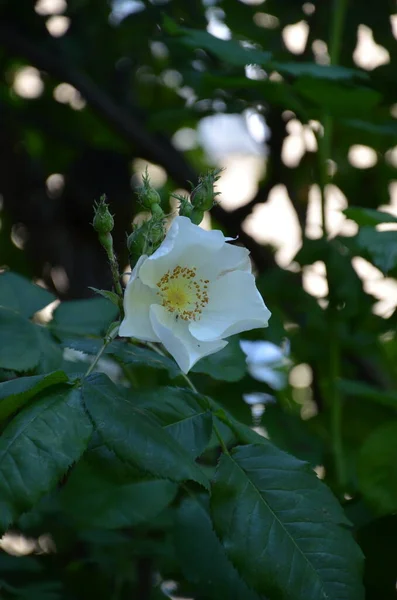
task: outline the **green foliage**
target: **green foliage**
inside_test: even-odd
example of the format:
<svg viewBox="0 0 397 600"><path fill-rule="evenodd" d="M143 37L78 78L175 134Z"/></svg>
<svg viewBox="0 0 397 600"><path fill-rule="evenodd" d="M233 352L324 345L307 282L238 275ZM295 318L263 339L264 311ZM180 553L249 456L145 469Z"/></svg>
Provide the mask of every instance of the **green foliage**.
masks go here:
<svg viewBox="0 0 397 600"><path fill-rule="evenodd" d="M230 456L224 455L219 463L212 489L211 507L215 528L223 543L232 562L258 592L275 598L292 597L297 599L316 598L364 598L364 590L359 584L363 557L345 527L349 524L336 500L305 464L269 445L249 445L235 448ZM282 562L273 559L278 556L283 557Z"/></svg>
<svg viewBox="0 0 397 600"><path fill-rule="evenodd" d="M397 563L396 451L397 355L395 280L397 273L397 233L395 227L397 57L392 26L395 10L391 2L218 1L68 2L63 11L70 28L61 36L52 35L54 20L42 3L3 1L1 6L0 53L2 58L0 147L1 153L0 304L0 525L26 536L34 547L31 557L9 556L5 537L0 555L0 594L3 599L82 600L191 598L195 600L314 600L324 597L334 600L388 600L396 597ZM115 229L102 240L117 255L121 272L129 266L126 236L150 208L153 219L129 238L134 261L143 251L149 228L153 251L163 238L163 216L172 217L176 207L169 199L197 186L200 174L229 163L229 155L207 154L203 125L227 123L219 136L226 149L241 154L228 119L246 133L246 151L255 153L255 177L244 161L227 169L246 193L245 205L235 208L223 197L211 212L212 225L249 248L259 289L273 314L267 330L247 333L247 339L286 345L285 383L277 386L272 379L279 367L263 359L261 381L251 376L235 335L222 351L198 361L189 376L199 392L194 392L172 358L157 345L117 338L103 347L109 325L120 318L121 291L91 225L94 199L107 195ZM271 237L267 228L258 242L248 224L267 206L270 223L282 189L288 196L288 213L282 213ZM390 62L370 66L371 53L355 47L366 27ZM151 189L141 206L135 194L143 159L155 165ZM307 22L307 40L300 55L290 51L289 26ZM289 265L282 246L294 221L299 249ZM210 202L201 198L197 210L187 201L182 209L198 224ZM62 301L51 316L37 313L58 297ZM355 152L370 156L368 164L353 159Z"/></svg>
<svg viewBox="0 0 397 600"><path fill-rule="evenodd" d="M5 382L0 383L0 421L4 420L21 408L33 397L39 394L47 388L58 384L67 382L68 379L64 372L60 371L31 377L23 377Z"/></svg>
<svg viewBox="0 0 397 600"><path fill-rule="evenodd" d="M73 335L104 335L109 325L117 317L118 311L116 307L107 299L101 298L97 298L89 300L78 300L63 303L56 308L51 325L51 329L56 336L63 337Z"/></svg>
<svg viewBox="0 0 397 600"><path fill-rule="evenodd" d="M391 422L383 425L375 429L372 434L368 437L359 452L358 467L359 488L365 498L378 514L382 514L395 513L397 505L397 475L395 467L395 458L397 450L397 426L395 422Z"/></svg>
<svg viewBox="0 0 397 600"><path fill-rule="evenodd" d="M92 431L92 426L83 409L80 390L65 387L54 392L50 391L31 406L25 408L4 430L0 439L0 479L1 501L0 522L3 532L21 514L29 509L46 493L53 489L74 462L78 460L84 451Z"/></svg>
<svg viewBox="0 0 397 600"><path fill-rule="evenodd" d="M27 371L33 369L39 361L40 356L36 328L31 322L24 317L8 309L0 308L0 368L18 371Z"/></svg>
<svg viewBox="0 0 397 600"><path fill-rule="evenodd" d="M188 452L178 444L168 432L155 422L150 414L141 409L136 409L131 401L119 393L114 385L106 376L98 374L86 379L83 384L83 396L85 404L95 427L104 443L122 460L154 475L176 481L193 480L208 488L208 482L198 466L191 460Z"/></svg>
<svg viewBox="0 0 397 600"><path fill-rule="evenodd" d="M44 308L56 299L54 295L15 273L11 272L5 272L0 275L0 306L16 311L26 318L30 318L38 311Z"/></svg>
<svg viewBox="0 0 397 600"><path fill-rule="evenodd" d="M140 473L132 469L122 462L111 452L104 447L97 446L86 453L73 471L61 495L61 502L64 509L78 526L85 529L89 528L112 529L131 527L152 520L171 503L177 493L177 485L167 480L146 478Z"/></svg>

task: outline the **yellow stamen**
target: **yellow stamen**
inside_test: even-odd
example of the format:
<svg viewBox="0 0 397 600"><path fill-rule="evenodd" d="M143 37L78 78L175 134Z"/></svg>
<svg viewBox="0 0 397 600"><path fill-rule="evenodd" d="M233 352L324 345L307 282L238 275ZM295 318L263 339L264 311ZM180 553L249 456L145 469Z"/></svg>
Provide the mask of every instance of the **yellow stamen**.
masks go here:
<svg viewBox="0 0 397 600"><path fill-rule="evenodd" d="M170 313L176 313L176 317L186 321L197 320L200 318L203 309L208 303L208 285L209 281L198 278L196 272L196 267L190 268L177 265L172 271L167 271L162 277L156 285L159 289L157 293L162 299L162 305L168 309Z"/></svg>

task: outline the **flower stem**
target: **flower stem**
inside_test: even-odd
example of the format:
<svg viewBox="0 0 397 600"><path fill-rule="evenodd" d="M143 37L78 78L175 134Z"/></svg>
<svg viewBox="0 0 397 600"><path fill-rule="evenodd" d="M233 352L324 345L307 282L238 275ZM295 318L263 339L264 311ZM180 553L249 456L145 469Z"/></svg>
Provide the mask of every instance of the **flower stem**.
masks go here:
<svg viewBox="0 0 397 600"><path fill-rule="evenodd" d="M330 266L326 263L327 280L329 288L328 300L329 348L328 380L327 391L331 422L332 447L337 485L342 492L346 484L346 472L343 448L342 425L342 398L337 385L338 379L340 375L341 357L340 345L338 337L338 316L333 286L330 276ZM332 156L333 118L328 114L324 114L323 119L324 133L317 136L318 146L319 172L319 179L321 198L321 213L323 238L328 239L328 228L326 206L326 188L329 178L327 170L327 160ZM331 65L337 65L340 59L340 55L348 0L334 0L330 32L329 47L330 61Z"/></svg>
<svg viewBox="0 0 397 600"><path fill-rule="evenodd" d="M84 376L84 378L88 377L92 372L96 366L101 357L105 351L107 347L114 339L117 336L119 328L119 323L112 323L109 328L107 333L103 341L103 345L102 346L96 355L92 363L91 363Z"/></svg>

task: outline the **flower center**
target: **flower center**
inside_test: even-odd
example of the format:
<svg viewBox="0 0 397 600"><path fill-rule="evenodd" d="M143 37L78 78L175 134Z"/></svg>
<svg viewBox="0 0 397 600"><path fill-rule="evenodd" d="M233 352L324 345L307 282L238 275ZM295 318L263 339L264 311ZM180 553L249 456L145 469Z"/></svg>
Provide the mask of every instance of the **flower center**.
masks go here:
<svg viewBox="0 0 397 600"><path fill-rule="evenodd" d="M204 280L197 277L196 268L182 267L178 265L172 271L168 270L161 278L157 284L158 289L158 294L162 300L162 305L170 312L175 314L176 318L180 318L186 321L197 320L200 318L203 309L209 301L208 296L208 286L209 280Z"/></svg>

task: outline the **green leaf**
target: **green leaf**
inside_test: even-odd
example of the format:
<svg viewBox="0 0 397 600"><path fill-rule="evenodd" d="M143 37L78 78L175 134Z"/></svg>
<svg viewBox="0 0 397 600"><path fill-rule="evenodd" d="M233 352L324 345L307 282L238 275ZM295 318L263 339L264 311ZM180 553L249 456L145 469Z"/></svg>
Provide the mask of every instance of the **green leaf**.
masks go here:
<svg viewBox="0 0 397 600"><path fill-rule="evenodd" d="M227 346L220 351L207 357L202 358L193 368L192 372L208 374L215 379L223 381L234 382L241 380L246 375L246 362L244 353L241 349L237 338L232 338L229 342Z"/></svg>
<svg viewBox="0 0 397 600"><path fill-rule="evenodd" d="M393 513L397 511L397 471L396 467L397 445L397 423L393 421L376 428L373 432L365 441L359 452L358 464L357 468L358 472L359 488L366 499L375 510L380 514Z"/></svg>
<svg viewBox="0 0 397 600"><path fill-rule="evenodd" d="M116 342L111 346L110 351L112 355L126 364L129 364L133 366L144 366L159 369L167 370L171 378L174 378L181 375L181 371L175 361L167 356L163 356L152 350L133 345L134 344L123 342Z"/></svg>
<svg viewBox="0 0 397 600"><path fill-rule="evenodd" d="M23 406L33 397L41 393L47 388L57 384L67 382L68 378L63 371L57 371L52 373L30 377L23 377L6 382L0 383L0 420L4 420Z"/></svg>
<svg viewBox="0 0 397 600"><path fill-rule="evenodd" d="M188 498L183 501L176 512L175 542L178 561L187 580L194 584L196 589L202 594L215 600L221 599L234 600L259 600L259 596L247 586L234 567L214 531L204 498Z"/></svg>
<svg viewBox="0 0 397 600"><path fill-rule="evenodd" d="M104 374L95 374L83 381L83 398L96 428L105 444L121 459L141 469L157 476L177 481L193 480L208 488L208 482L200 469L191 459L189 453L176 442L171 435L160 426L150 414L141 409L137 409L132 402L126 399L114 384Z"/></svg>
<svg viewBox="0 0 397 600"><path fill-rule="evenodd" d="M326 487L306 464L267 443L236 447L230 456L222 455L213 484L211 504L214 525L232 562L248 583L259 593L274 598L301 600L326 598L330 600L362 600L364 595L361 579L362 555L352 536L345 526L349 524L339 504Z"/></svg>
<svg viewBox="0 0 397 600"><path fill-rule="evenodd" d="M372 262L376 266L385 274L397 267L397 231L378 231L370 227L362 227L357 235L356 240L358 247L368 253Z"/></svg>
<svg viewBox="0 0 397 600"><path fill-rule="evenodd" d="M50 323L50 327L55 334L62 337L68 335L94 335L101 336L105 334L111 322L115 320L118 314L117 308L108 300L104 298L91 298L93 299L76 300L63 302L58 306L54 312L53 320Z"/></svg>
<svg viewBox="0 0 397 600"><path fill-rule="evenodd" d="M351 219L356 222L360 226L374 226L380 223L397 223L397 217L389 213L369 208L365 208L353 206L351 206L346 209L343 212L347 218Z"/></svg>
<svg viewBox="0 0 397 600"><path fill-rule="evenodd" d="M37 337L36 326L24 317L10 310L4 308L0 308L0 368L18 371L26 371L34 368L39 361L40 355L40 351Z"/></svg>
<svg viewBox="0 0 397 600"><path fill-rule="evenodd" d="M13 272L5 272L0 275L0 306L11 309L16 312L27 318L32 317L38 311L57 299L53 294L23 277Z"/></svg>
<svg viewBox="0 0 397 600"><path fill-rule="evenodd" d="M392 391L381 390L362 382L343 379L338 380L338 387L343 394L356 398L365 398L373 401L379 404L396 409L397 411L397 393Z"/></svg>
<svg viewBox="0 0 397 600"><path fill-rule="evenodd" d="M322 78L332 80L350 80L354 78L368 79L368 74L356 69L352 69L335 65L324 65L307 62L277 62L271 61L269 66L279 72L298 77L303 76L309 76L315 78Z"/></svg>
<svg viewBox="0 0 397 600"><path fill-rule="evenodd" d="M294 85L294 89L304 98L308 99L315 105L333 115L340 116L356 116L359 114L370 114L379 103L382 97L378 92L372 89L359 86L346 85L345 82L336 81L331 79L316 78L304 76L298 79Z"/></svg>
<svg viewBox="0 0 397 600"><path fill-rule="evenodd" d="M260 65L267 65L271 56L270 53L253 48L244 47L238 40L223 40L216 37L205 31L195 29L179 28L171 33L178 33L180 37L176 38L185 45L194 49L201 48L214 55L222 61L237 67L243 67L250 63L254 63Z"/></svg>
<svg viewBox="0 0 397 600"><path fill-rule="evenodd" d="M116 293L111 291L98 289L94 287L89 286L89 289L93 290L96 293L107 299L111 302L116 306L118 307L119 305L119 297Z"/></svg>
<svg viewBox="0 0 397 600"><path fill-rule="evenodd" d="M147 391L142 391L134 401L139 406L143 407L156 417L169 434L194 458L200 456L209 444L212 432L212 416L205 398L200 398L193 392L184 388L162 387Z"/></svg>
<svg viewBox="0 0 397 600"><path fill-rule="evenodd" d="M171 503L177 492L177 485L167 480L149 479L144 479L126 466L110 451L104 452L96 449L88 451L73 470L65 487L62 492L61 499L64 509L70 514L77 525L85 529L91 528L108 529L131 527L150 520L154 518ZM119 474L121 468L123 472Z"/></svg>
<svg viewBox="0 0 397 600"><path fill-rule="evenodd" d="M4 530L22 513L33 507L43 495L52 489L73 463L80 458L85 449L92 432L92 426L82 406L80 390L66 387L55 392L50 391L39 401L26 408L6 427L0 439L0 526Z"/></svg>
<svg viewBox="0 0 397 600"><path fill-rule="evenodd" d="M105 353L128 365L139 367L148 367L163 370L167 370L171 378L174 378L181 375L181 371L173 359L161 355L150 349L137 346L128 342L120 341L115 341L107 346ZM62 345L88 354L94 355L99 351L103 344L103 340L93 339L71 339L67 338L63 340Z"/></svg>

